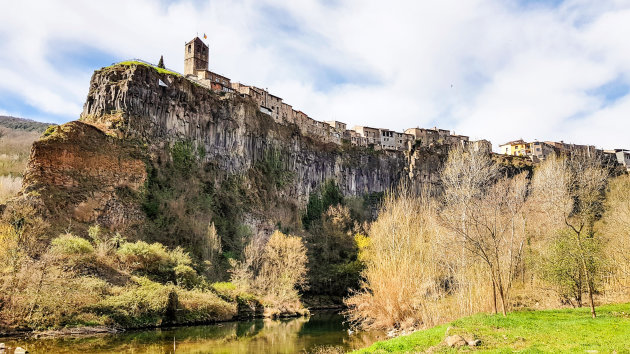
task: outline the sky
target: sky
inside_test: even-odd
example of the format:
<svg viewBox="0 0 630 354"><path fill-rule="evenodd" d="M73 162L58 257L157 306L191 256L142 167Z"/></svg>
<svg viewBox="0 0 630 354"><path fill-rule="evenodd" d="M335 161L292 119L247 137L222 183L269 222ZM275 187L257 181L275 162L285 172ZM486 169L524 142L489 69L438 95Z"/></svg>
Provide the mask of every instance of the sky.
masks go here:
<svg viewBox="0 0 630 354"><path fill-rule="evenodd" d="M334 120L401 131L411 127L437 127L479 139L489 139L496 146L511 140L551 140L594 145L603 148L630 148L630 0L442 0L438 1L306 0L185 0L179 1L119 0L97 1L72 0L28 1L0 0L0 103L0 114L29 118L56 124L78 119L89 88L89 80L94 70L136 57L156 64L162 54L167 67L183 73L184 43L205 32L210 50L210 70L240 82L265 88L316 120Z"/></svg>

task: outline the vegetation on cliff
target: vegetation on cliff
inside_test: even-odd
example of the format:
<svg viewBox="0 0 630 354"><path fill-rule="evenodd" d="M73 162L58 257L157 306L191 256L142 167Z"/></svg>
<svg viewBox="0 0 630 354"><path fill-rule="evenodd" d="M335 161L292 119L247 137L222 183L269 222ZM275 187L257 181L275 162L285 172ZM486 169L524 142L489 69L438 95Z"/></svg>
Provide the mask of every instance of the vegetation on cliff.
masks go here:
<svg viewBox="0 0 630 354"><path fill-rule="evenodd" d="M111 66L111 67L116 66L127 66L138 65L148 67L153 69L157 71L158 73L163 74L178 76L182 76L180 74L162 67L158 64L158 66L154 66L145 62L143 62L135 60L132 60L128 61L119 62Z"/></svg>

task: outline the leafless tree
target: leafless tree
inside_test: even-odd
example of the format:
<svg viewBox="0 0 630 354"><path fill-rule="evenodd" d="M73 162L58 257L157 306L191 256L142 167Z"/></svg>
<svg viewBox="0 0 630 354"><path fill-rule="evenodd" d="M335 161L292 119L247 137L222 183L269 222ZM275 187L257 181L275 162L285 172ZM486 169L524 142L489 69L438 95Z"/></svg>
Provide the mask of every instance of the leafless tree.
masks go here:
<svg viewBox="0 0 630 354"><path fill-rule="evenodd" d="M539 204L541 212L545 214L552 231L559 231L563 228L570 232L572 241L581 266L588 293L592 317L596 317L593 295L596 269L593 265L596 261L591 244L598 242L594 224L600 218L603 212L604 193L608 176L607 172L598 158L585 154L575 153L566 157L556 158L550 158L539 167L534 175L533 184L533 197Z"/></svg>
<svg viewBox="0 0 630 354"><path fill-rule="evenodd" d="M452 150L442 173L444 189L441 220L450 231L454 241L484 262L488 269L493 291L493 301L495 312L498 312L497 295L501 301L501 311L505 315L507 311L507 299L512 283L516 276L518 267L521 263L525 241L523 208L527 197L528 183L526 172L512 178L501 177L498 167L487 153L470 149L457 148Z"/></svg>

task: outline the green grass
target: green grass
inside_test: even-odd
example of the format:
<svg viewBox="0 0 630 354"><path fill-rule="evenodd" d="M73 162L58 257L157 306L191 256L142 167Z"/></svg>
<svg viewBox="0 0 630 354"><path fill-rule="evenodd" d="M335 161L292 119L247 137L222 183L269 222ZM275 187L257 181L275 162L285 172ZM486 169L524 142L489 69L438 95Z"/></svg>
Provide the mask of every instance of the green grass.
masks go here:
<svg viewBox="0 0 630 354"><path fill-rule="evenodd" d="M165 74L167 74L177 76L181 76L181 75L175 72L155 66L147 64L142 62L136 61L123 61L110 66L111 67L119 65L124 65L128 66L133 65L140 65L148 67L155 69L158 73Z"/></svg>
<svg viewBox="0 0 630 354"><path fill-rule="evenodd" d="M520 311L511 313L506 317L499 315L480 314L460 319L451 323L385 341L378 342L367 348L358 351L355 353L414 352L421 352L429 349L433 352L452 352L456 350L442 345L448 326L452 327L448 335L459 334L465 337L480 339L482 344L474 351L500 353L517 351L530 353L537 352L584 352L588 351L630 353L630 304L600 306L598 309L598 318L592 319L588 308L538 311ZM466 346L465 350L472 350Z"/></svg>

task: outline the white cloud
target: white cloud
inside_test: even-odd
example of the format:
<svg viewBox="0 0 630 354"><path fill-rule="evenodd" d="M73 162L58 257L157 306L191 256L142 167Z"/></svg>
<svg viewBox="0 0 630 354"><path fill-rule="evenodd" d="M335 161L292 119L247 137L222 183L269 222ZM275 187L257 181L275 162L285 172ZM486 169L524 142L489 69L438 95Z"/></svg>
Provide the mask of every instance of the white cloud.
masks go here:
<svg viewBox="0 0 630 354"><path fill-rule="evenodd" d="M49 60L57 42L63 42L81 48L96 48L121 59L138 57L155 62L163 53L167 66L183 71L183 44L197 33L208 33L211 50L211 69L239 81L267 87L291 105L318 119L338 119L349 123L402 129L406 127L436 125L478 138L490 138L495 144L516 138L565 140L607 147L628 147L627 132L630 128L628 96L611 103L587 93L618 78L630 84L630 47L622 34L630 33L630 1L568 0L556 7L524 6L516 1L485 0L424 2L355 0L338 2L265 0L164 2L112 0L106 3L75 1L46 1L39 4L7 1L0 16L0 78L0 89L19 96L26 103L53 114L77 118L88 88L89 70L70 75Z"/></svg>

